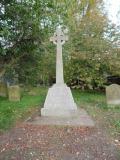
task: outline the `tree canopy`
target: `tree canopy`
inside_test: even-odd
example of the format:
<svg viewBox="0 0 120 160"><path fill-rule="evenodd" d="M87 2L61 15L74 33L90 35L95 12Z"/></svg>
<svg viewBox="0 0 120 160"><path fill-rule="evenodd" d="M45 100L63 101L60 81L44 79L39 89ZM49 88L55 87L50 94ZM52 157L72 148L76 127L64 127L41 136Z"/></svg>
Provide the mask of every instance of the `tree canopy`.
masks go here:
<svg viewBox="0 0 120 160"><path fill-rule="evenodd" d="M106 83L106 77L109 75L115 75L120 76L120 49L118 44L120 39L120 30L114 25L110 23L104 11L104 6L102 0L80 0L34 0L1 0L0 5L0 21L1 25L0 36L0 49L1 77L3 74L9 77L11 74L14 78L14 73L19 75L19 79L20 83L33 84L41 83L42 84L52 84L55 80L55 46L49 42L49 38L53 33L57 25L61 25L63 29L68 30L69 40L65 45L63 50L64 66L64 76L67 83L72 86L91 88L103 87Z"/></svg>

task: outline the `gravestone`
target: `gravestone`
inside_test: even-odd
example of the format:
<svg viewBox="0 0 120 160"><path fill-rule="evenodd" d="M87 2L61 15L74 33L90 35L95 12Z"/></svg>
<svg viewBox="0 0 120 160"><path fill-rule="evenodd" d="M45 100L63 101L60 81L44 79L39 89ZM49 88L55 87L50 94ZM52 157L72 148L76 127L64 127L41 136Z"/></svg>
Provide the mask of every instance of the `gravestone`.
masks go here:
<svg viewBox="0 0 120 160"><path fill-rule="evenodd" d="M77 112L77 107L74 101L70 88L64 83L63 68L62 50L62 47L66 40L67 42L68 38L62 31L61 28L57 28L55 34L54 32L54 36L50 38L50 42L51 41L57 46L56 63L56 84L53 85L48 91L48 93L44 104L44 108L41 109L41 116L62 117L67 117L76 116Z"/></svg>
<svg viewBox="0 0 120 160"><path fill-rule="evenodd" d="M110 105L120 105L120 85L114 84L111 85L106 87L106 92L107 104Z"/></svg>
<svg viewBox="0 0 120 160"><path fill-rule="evenodd" d="M7 86L4 82L0 81L0 96L3 97L7 97Z"/></svg>
<svg viewBox="0 0 120 160"><path fill-rule="evenodd" d="M8 86L8 93L9 101L20 101L20 87L18 85L14 85L12 86Z"/></svg>
<svg viewBox="0 0 120 160"><path fill-rule="evenodd" d="M0 96L3 97L7 97L7 84L5 83L4 74L5 70L4 70L2 65L0 63Z"/></svg>

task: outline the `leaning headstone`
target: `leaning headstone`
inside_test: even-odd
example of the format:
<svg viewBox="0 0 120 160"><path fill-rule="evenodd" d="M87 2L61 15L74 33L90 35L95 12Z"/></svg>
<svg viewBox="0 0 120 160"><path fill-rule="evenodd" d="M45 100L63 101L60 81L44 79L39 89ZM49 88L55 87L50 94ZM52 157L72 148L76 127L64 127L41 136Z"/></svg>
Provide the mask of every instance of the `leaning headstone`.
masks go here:
<svg viewBox="0 0 120 160"><path fill-rule="evenodd" d="M61 28L57 28L56 33L55 31L54 35L50 40L57 46L56 61L56 84L53 85L49 90L45 101L44 108L41 109L41 114L42 116L59 117L67 117L76 116L77 112L77 107L74 101L70 88L64 83L63 68L62 50L62 47L66 40L67 42L68 38L62 31Z"/></svg>
<svg viewBox="0 0 120 160"><path fill-rule="evenodd" d="M7 97L7 86L4 82L0 82L0 96L3 97Z"/></svg>
<svg viewBox="0 0 120 160"><path fill-rule="evenodd" d="M8 86L8 93L9 101L20 101L20 87L18 85L14 85L12 86Z"/></svg>
<svg viewBox="0 0 120 160"><path fill-rule="evenodd" d="M106 87L106 92L107 104L110 105L120 105L120 85L114 84L111 85Z"/></svg>

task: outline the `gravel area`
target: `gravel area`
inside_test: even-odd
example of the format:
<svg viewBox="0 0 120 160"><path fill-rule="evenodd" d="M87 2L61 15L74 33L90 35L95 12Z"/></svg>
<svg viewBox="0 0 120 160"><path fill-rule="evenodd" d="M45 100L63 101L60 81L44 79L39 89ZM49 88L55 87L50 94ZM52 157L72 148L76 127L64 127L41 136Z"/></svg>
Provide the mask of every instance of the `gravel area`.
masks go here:
<svg viewBox="0 0 120 160"><path fill-rule="evenodd" d="M57 126L43 126L35 125L24 123L22 123L8 132L0 136L0 160L120 160L120 155L118 155L118 152L115 146L102 130L95 127L94 128L82 127L71 127L65 126L67 127Z"/></svg>

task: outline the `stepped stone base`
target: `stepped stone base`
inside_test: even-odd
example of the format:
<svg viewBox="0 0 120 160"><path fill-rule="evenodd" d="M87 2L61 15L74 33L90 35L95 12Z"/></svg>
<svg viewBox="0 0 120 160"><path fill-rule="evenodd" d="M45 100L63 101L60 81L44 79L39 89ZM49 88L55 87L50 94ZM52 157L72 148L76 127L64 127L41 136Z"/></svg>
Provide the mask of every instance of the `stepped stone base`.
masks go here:
<svg viewBox="0 0 120 160"><path fill-rule="evenodd" d="M25 123L29 124L40 125L56 126L68 126L72 127L70 126L77 127L94 127L95 125L94 121L91 118L84 109L78 109L77 111L77 115L74 117L58 117L42 116L42 117L38 115L32 117L28 117L30 118L26 120Z"/></svg>
<svg viewBox="0 0 120 160"><path fill-rule="evenodd" d="M77 115L77 107L74 101L70 88L65 84L58 85L56 84L52 86L49 90L45 101L44 108L41 109L41 116L45 116L58 117L70 117L74 116L73 117Z"/></svg>

